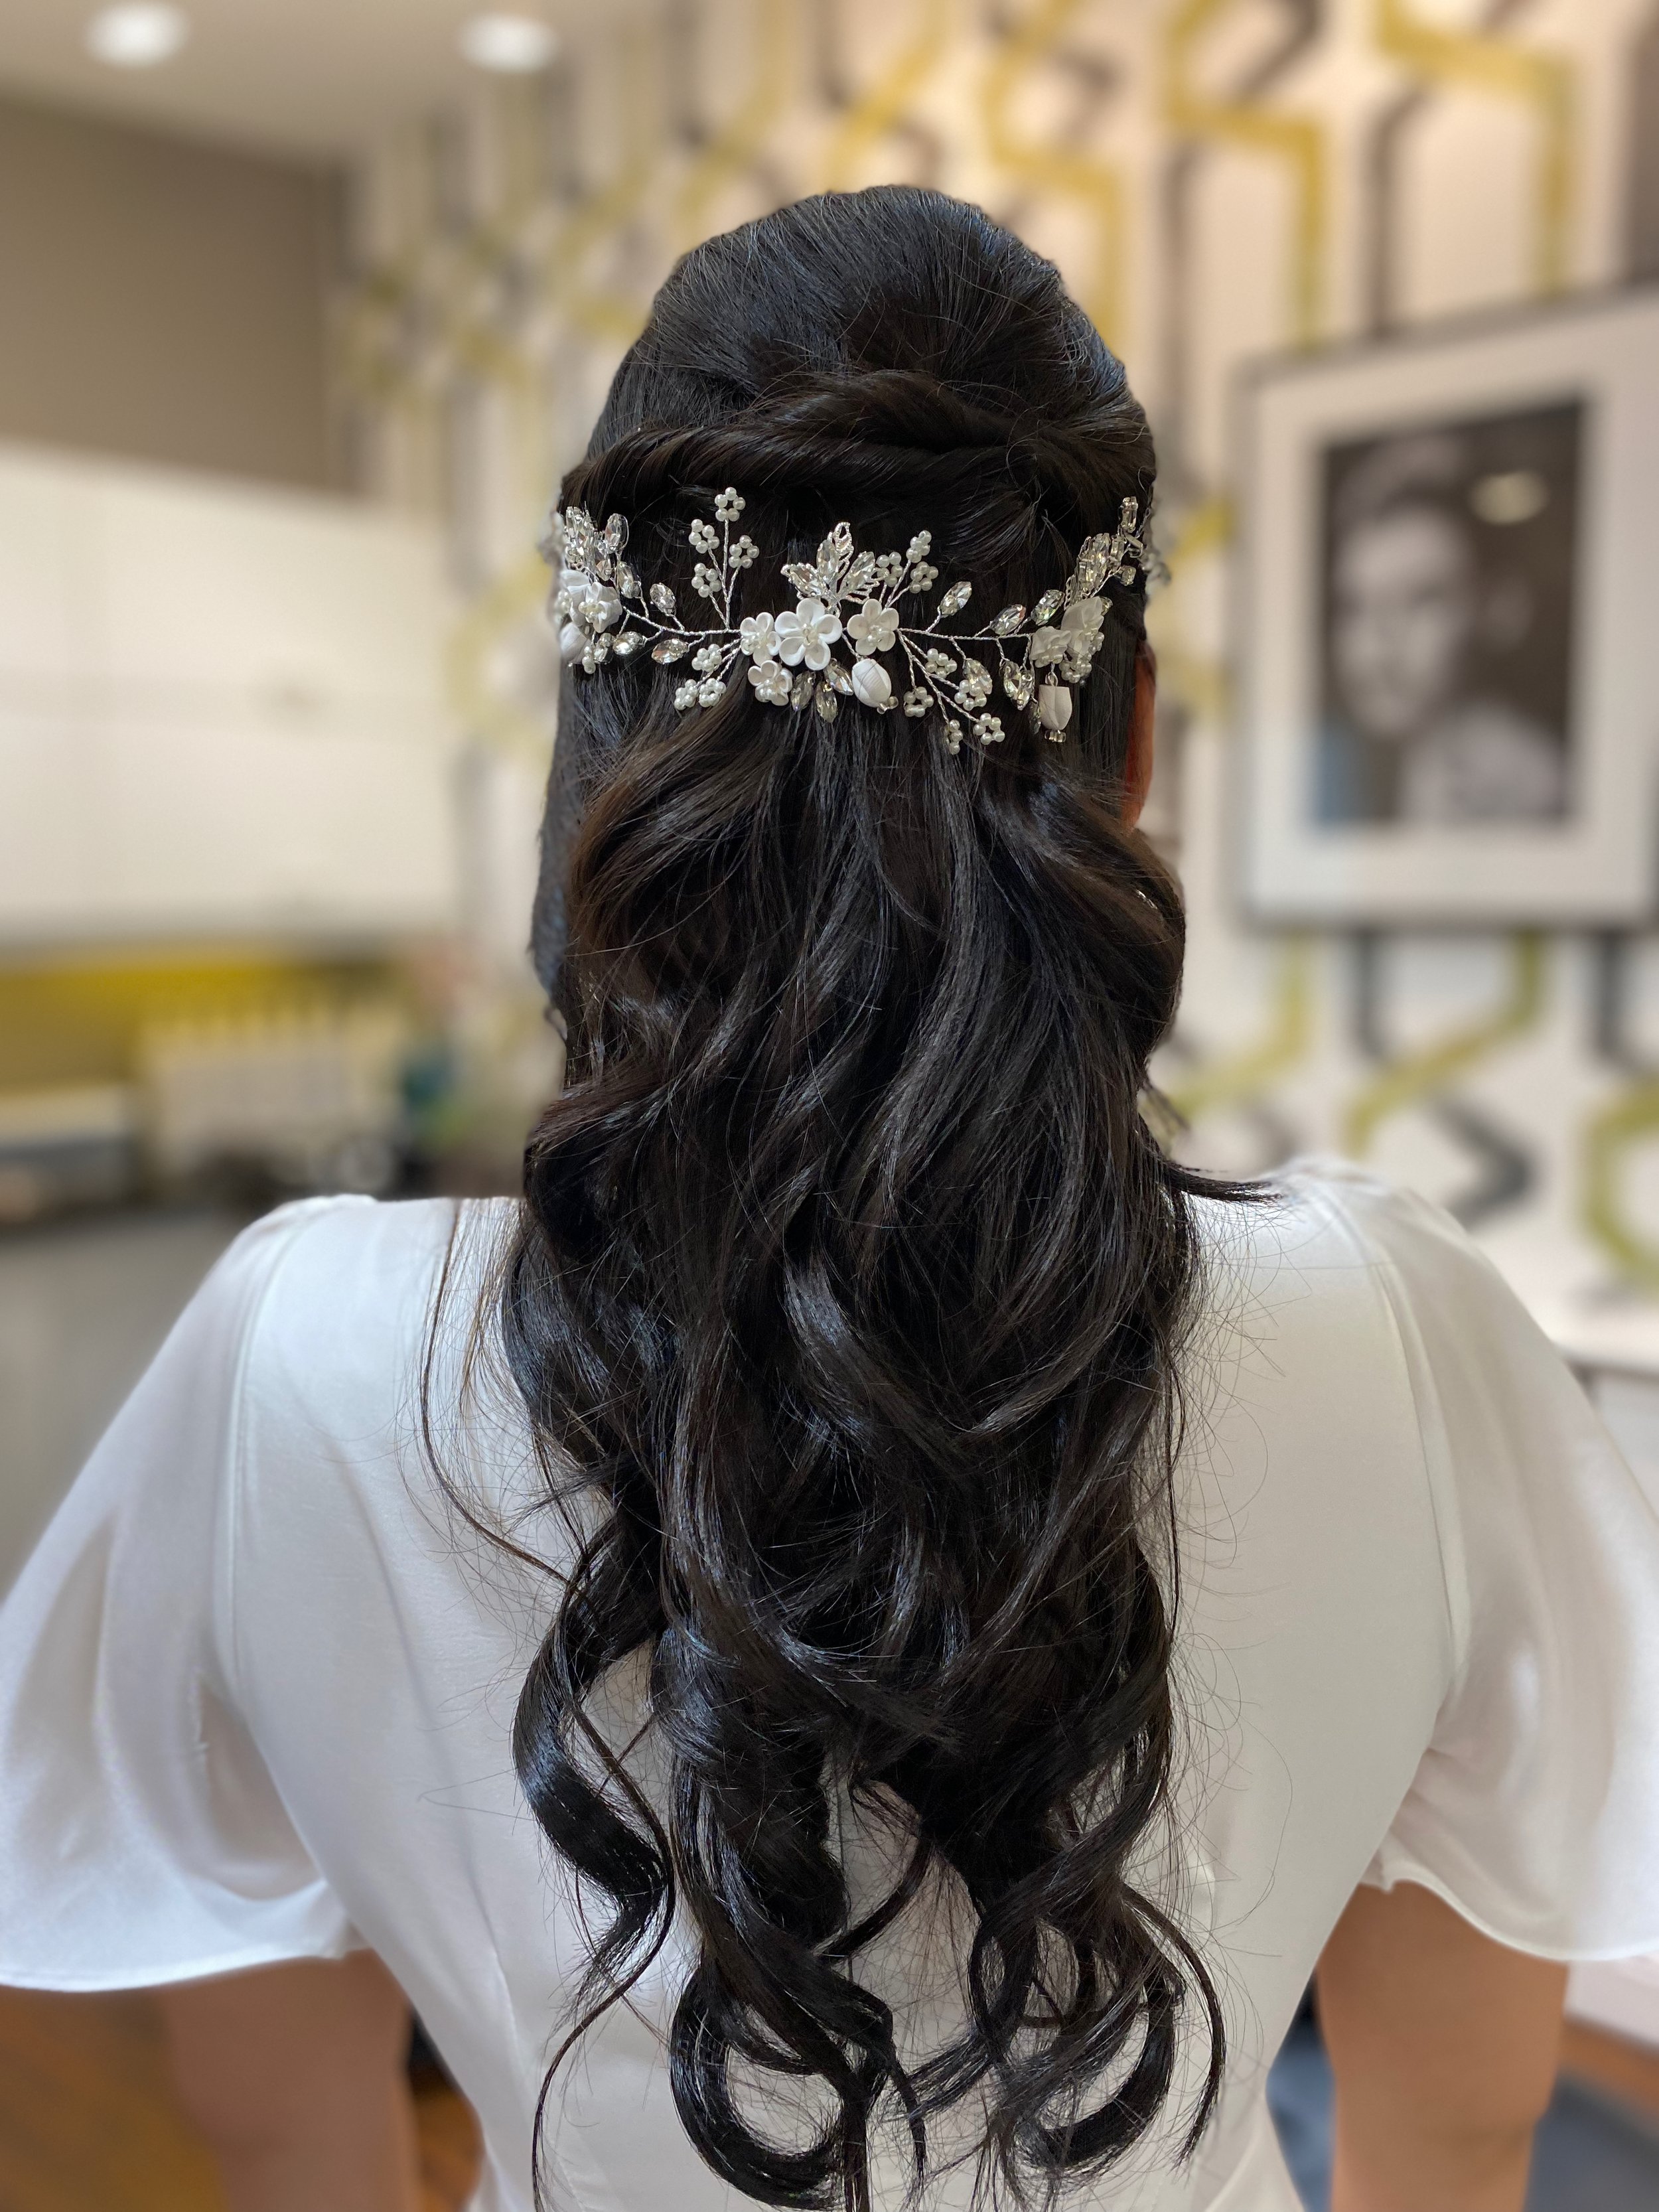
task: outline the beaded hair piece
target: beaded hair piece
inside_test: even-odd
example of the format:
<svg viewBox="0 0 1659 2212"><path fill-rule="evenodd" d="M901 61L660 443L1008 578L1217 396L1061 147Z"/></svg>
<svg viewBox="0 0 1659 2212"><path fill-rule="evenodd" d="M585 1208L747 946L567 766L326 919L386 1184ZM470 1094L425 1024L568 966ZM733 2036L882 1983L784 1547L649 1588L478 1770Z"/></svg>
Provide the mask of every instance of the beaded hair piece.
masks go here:
<svg viewBox="0 0 1659 2212"><path fill-rule="evenodd" d="M1073 688L1088 678L1104 622L1103 587L1150 567L1136 497L1124 498L1116 530L1088 538L1065 585L1044 592L1033 606L1007 605L978 632L944 632L939 627L966 608L973 588L964 580L946 586L925 623L901 619L903 600L926 601L938 580L928 531L917 532L903 553L858 551L844 521L820 543L814 562L786 563L781 573L797 595L793 609L735 617L738 581L758 556L753 538L734 529L746 501L730 487L714 499L714 521L693 520L687 535L697 559L691 589L708 605L708 623L687 621L666 583L645 584L625 556L629 524L615 514L601 527L580 507L555 513L543 550L560 571L550 605L563 659L591 676L606 661L648 651L656 663L689 665L673 695L678 710L713 707L727 693L741 662L761 702L835 719L842 696L854 696L869 708L921 719L937 708L952 754L969 733L983 746L1001 742L1006 732L992 702L997 689L1016 711L1029 711L1049 738L1060 741L1072 717ZM884 658L902 653L907 680L900 696Z"/></svg>

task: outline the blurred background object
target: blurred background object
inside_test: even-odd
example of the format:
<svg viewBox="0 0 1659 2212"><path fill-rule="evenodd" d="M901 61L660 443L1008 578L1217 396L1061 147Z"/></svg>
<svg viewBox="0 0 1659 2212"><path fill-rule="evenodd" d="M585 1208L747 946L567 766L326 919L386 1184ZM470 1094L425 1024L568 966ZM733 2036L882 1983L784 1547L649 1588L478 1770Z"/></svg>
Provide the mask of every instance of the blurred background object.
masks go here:
<svg viewBox="0 0 1659 2212"><path fill-rule="evenodd" d="M1437 760L1528 758L1527 836L1569 814L1585 703L1616 672L1582 611L1631 586L1602 527L1598 386L1540 393L1516 364L1601 300L1650 304L1659 270L1659 5L1646 0L623 0L477 9L462 0L192 0L185 6L9 0L0 22L0 1577L6 1577L203 1267L254 1208L313 1189L505 1191L559 1061L523 951L556 692L534 540L550 495L672 258L699 237L809 191L902 178L974 198L1055 258L1150 404L1161 445L1160 762L1148 820L1186 881L1192 950L1182 1023L1158 1068L1186 1157L1252 1174L1301 1149L1348 1151L1451 1206L1570 1354L1644 1475L1659 1490L1659 954L1652 805L1659 659L1639 633L1618 646L1621 712L1595 739L1621 883L1595 914L1542 900L1535 852ZM1302 555L1262 576L1271 624L1296 616L1329 729L1292 733L1342 768L1298 785L1299 832L1411 830L1412 902L1243 903L1239 546L1288 518ZM1336 406L1306 485L1246 476L1246 393L1361 384L1382 396ZM1638 1970L1582 1973L1574 2001L1628 2052L1659 2044L1659 1984ZM1402 404L1400 362L1512 329L1515 360ZM1403 548L1445 572L1410 633L1421 667L1389 660ZM1436 890L1472 854L1505 883L1454 932ZM1632 468L1659 467L1659 398L1623 426Z"/></svg>

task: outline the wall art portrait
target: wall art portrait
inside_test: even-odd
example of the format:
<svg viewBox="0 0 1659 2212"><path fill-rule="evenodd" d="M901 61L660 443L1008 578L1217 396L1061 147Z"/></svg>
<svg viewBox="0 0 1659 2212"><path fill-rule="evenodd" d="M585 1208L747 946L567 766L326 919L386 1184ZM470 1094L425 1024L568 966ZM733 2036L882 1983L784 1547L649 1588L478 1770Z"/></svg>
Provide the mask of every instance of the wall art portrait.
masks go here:
<svg viewBox="0 0 1659 2212"><path fill-rule="evenodd" d="M1651 911L1657 890L1654 766L1659 756L1659 629L1650 611L1659 536L1659 295L1636 293L1261 366L1243 386L1237 609L1244 887L1247 907L1265 920L1367 923L1630 922Z"/></svg>

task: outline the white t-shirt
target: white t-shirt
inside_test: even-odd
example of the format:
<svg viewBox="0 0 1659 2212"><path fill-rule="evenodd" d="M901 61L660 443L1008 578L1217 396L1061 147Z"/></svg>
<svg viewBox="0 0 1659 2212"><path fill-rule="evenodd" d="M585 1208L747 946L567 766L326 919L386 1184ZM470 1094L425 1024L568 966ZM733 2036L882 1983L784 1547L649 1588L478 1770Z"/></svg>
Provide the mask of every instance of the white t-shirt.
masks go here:
<svg viewBox="0 0 1659 2212"><path fill-rule="evenodd" d="M544 2063L586 1957L568 1884L519 1799L507 1746L513 1701L550 1605L547 1581L507 1562L446 1509L420 1447L419 1369L455 1209L343 1198L288 1206L246 1232L205 1284L85 1470L0 1615L0 1982L81 1990L158 1984L371 1944L400 1979L485 2126L495 2212L528 2207L532 2120ZM1221 2111L1195 2158L1176 2166L1166 2128L1082 2203L1173 2212L1294 2212L1261 2095L1265 2074L1333 1923L1358 1881L1419 1881L1507 1945L1560 1960L1659 1950L1659 1522L1575 1384L1492 1267L1443 1213L1339 1166L1291 1171L1264 1205L1200 1206L1209 1262L1206 1317L1189 1356L1191 1418L1176 1480L1182 1525L1180 1905L1222 1988L1232 2040ZM544 2138L555 2203L573 2212L728 2212L743 2203L702 2166L677 2122L659 2042L685 1961L675 1946L560 2077ZM438 1348L434 1437L489 1510L517 1511L529 1467L521 1415L486 1381L465 1411L456 1380L474 1283L511 1218L507 1206L470 1208ZM901 1980L922 1952L900 1944L866 1969ZM964 2202L969 2177L958 2172L933 2201ZM896 2202L907 2172L896 2155L880 2181Z"/></svg>

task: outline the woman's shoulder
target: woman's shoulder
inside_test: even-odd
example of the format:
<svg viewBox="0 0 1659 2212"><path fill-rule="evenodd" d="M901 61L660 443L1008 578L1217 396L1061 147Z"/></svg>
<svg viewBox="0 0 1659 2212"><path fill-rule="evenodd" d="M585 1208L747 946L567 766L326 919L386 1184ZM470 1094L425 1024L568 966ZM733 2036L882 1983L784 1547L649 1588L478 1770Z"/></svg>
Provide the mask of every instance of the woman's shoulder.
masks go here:
<svg viewBox="0 0 1659 2212"><path fill-rule="evenodd" d="M348 1432L407 1395L410 1377L454 1335L467 1336L495 1257L503 1250L517 1210L512 1201L439 1199L389 1201L350 1194L295 1201L258 1219L236 1240L198 1297L234 1307L241 1392L277 1418Z"/></svg>
<svg viewBox="0 0 1659 2212"><path fill-rule="evenodd" d="M1297 1277L1304 1272L1389 1272L1396 1276L1471 1274L1498 1286L1503 1280L1474 1238L1442 1206L1348 1159L1310 1152L1219 1198L1200 1194L1194 1200L1200 1239L1212 1267L1247 1270L1256 1287L1273 1276Z"/></svg>
<svg viewBox="0 0 1659 2212"><path fill-rule="evenodd" d="M393 1200L348 1192L299 1200L276 1206L249 1224L230 1247L233 1253L264 1254L287 1268L304 1252L308 1258L360 1272L389 1269L401 1273L422 1253L442 1253L454 1239L504 1234L517 1213L517 1201L508 1198L460 1199L447 1196Z"/></svg>
<svg viewBox="0 0 1659 2212"><path fill-rule="evenodd" d="M1387 1421L1414 1452L1443 1462L1446 1437L1469 1431L1472 1414L1497 1404L1519 1407L1573 1384L1517 1295L1465 1229L1441 1206L1346 1159L1300 1158L1239 1198L1199 1198L1194 1207L1203 1259L1205 1333L1225 1373L1258 1377L1270 1367L1285 1420L1296 1426L1330 1416L1334 1398L1376 1425Z"/></svg>
<svg viewBox="0 0 1659 2212"><path fill-rule="evenodd" d="M1243 1273L1258 1293L1280 1278L1288 1290L1316 1274L1330 1288L1332 1276L1351 1272L1357 1279L1389 1277L1393 1294L1407 1297L1431 1279L1474 1279L1510 1297L1492 1263L1453 1216L1425 1197L1338 1156L1306 1155L1293 1159L1271 1176L1245 1185L1243 1196L1200 1197L1194 1201L1200 1237L1212 1273Z"/></svg>
<svg viewBox="0 0 1659 2212"><path fill-rule="evenodd" d="M216 1273L228 1285L261 1285L261 1326L301 1326L324 1334L343 1324L356 1325L403 1313L430 1293L434 1272L478 1262L484 1251L500 1249L517 1214L514 1200L438 1198L393 1200L349 1194L305 1199L281 1206L257 1219L236 1238Z"/></svg>

